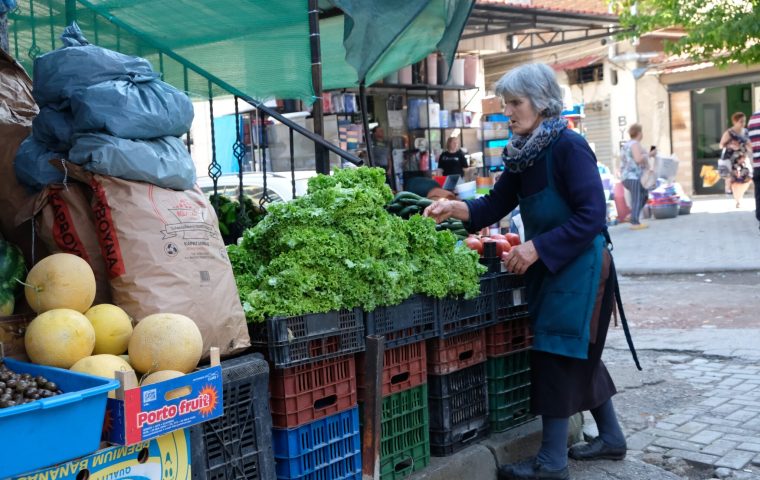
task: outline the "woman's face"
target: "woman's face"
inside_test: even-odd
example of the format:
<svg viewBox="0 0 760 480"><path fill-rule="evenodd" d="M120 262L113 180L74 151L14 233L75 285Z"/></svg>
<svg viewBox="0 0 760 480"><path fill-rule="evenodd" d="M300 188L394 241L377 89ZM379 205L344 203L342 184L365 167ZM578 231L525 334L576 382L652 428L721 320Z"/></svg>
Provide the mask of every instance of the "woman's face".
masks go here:
<svg viewBox="0 0 760 480"><path fill-rule="evenodd" d="M531 102L527 97L506 96L504 98L505 105L504 112L510 119L510 127L513 133L522 136L527 136L536 129L543 119L534 109Z"/></svg>
<svg viewBox="0 0 760 480"><path fill-rule="evenodd" d="M448 141L448 151L451 152L456 152L459 148L459 144L458 139L452 138Z"/></svg>
<svg viewBox="0 0 760 480"><path fill-rule="evenodd" d="M745 125L746 119L745 117L742 117L736 120L733 124L736 129L743 129Z"/></svg>

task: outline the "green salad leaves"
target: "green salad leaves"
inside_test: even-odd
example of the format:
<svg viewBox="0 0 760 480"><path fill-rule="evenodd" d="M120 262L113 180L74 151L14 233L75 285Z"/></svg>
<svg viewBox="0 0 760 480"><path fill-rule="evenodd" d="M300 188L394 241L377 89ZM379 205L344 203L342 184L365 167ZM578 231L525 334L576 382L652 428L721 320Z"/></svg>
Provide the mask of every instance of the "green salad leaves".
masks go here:
<svg viewBox="0 0 760 480"><path fill-rule="evenodd" d="M486 270L478 262L477 253L456 242L455 237L448 231L436 232L434 220L416 215L408 220L389 214L384 208L393 198L382 168L363 168L336 170L332 176L320 175L309 180L308 194L290 202L271 204L266 216L254 227L245 231L241 244L227 247L248 322L257 322L269 317L318 313L345 308L361 307L368 311L380 306L397 304L416 293L439 297L450 295L474 296L479 293L479 275Z"/></svg>

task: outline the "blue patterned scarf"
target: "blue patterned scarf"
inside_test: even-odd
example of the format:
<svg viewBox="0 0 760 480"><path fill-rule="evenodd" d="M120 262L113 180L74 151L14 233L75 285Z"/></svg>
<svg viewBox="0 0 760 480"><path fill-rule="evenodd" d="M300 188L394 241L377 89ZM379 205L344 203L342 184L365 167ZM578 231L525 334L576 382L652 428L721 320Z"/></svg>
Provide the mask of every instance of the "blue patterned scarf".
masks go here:
<svg viewBox="0 0 760 480"><path fill-rule="evenodd" d="M514 135L505 148L502 155L506 171L514 173L520 173L530 167L546 147L554 141L567 126L567 120L562 118L550 118L542 121L540 125L527 137L524 136Z"/></svg>

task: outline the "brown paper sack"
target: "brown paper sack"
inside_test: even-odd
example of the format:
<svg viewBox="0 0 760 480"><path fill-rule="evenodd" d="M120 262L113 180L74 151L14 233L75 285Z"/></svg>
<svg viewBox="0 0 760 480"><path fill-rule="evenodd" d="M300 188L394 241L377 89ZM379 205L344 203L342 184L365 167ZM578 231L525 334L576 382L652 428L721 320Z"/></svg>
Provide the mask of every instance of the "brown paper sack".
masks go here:
<svg viewBox="0 0 760 480"><path fill-rule="evenodd" d="M17 150L22 141L31 133L32 122L38 113L38 109L32 97L32 82L22 67L5 52L0 49L0 233L9 241L19 246L23 251L28 264L32 263L32 257L40 258L46 253L39 248L32 255L33 237L31 223L32 208L35 195L27 190L17 182L13 164Z"/></svg>
<svg viewBox="0 0 760 480"><path fill-rule="evenodd" d="M218 346L225 356L250 346L246 323L226 249L221 237L215 212L200 190L177 191L161 188L148 183L128 181L112 177L91 175L91 184L94 194L92 204L96 230L110 283L114 302L136 320L155 313L172 313L183 314L194 320L203 335L205 356L211 346Z"/></svg>
<svg viewBox="0 0 760 480"><path fill-rule="evenodd" d="M94 304L112 303L109 280L101 252L97 234L95 228L94 217L90 204L91 188L77 182L70 182L66 185L50 185L38 195L35 205L36 232L40 240L51 253L63 252L76 255L88 262L94 273L96 281L96 293Z"/></svg>

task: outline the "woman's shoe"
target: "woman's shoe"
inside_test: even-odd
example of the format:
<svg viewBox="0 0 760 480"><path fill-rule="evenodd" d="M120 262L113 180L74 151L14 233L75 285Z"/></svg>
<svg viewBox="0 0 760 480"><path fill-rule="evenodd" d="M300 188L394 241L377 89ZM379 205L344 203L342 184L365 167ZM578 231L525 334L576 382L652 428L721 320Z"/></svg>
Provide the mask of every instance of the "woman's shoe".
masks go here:
<svg viewBox="0 0 760 480"><path fill-rule="evenodd" d="M535 458L531 458L517 463L501 465L498 470L498 480L569 480L570 478L567 466L559 470L548 470L537 462Z"/></svg>
<svg viewBox="0 0 760 480"><path fill-rule="evenodd" d="M627 450L627 446L619 447L612 447L603 442L600 437L596 437L591 442L576 446L571 447L568 452L568 456L575 460L597 460L601 459L616 460L624 460Z"/></svg>
<svg viewBox="0 0 760 480"><path fill-rule="evenodd" d="M631 230L640 230L648 228L648 224L632 224L630 227Z"/></svg>

